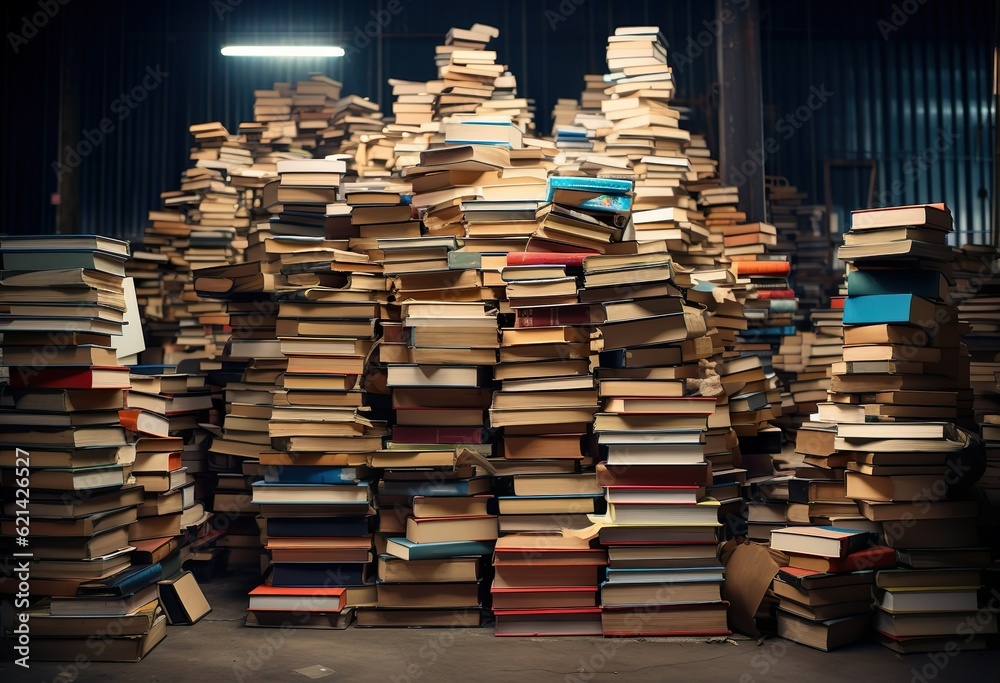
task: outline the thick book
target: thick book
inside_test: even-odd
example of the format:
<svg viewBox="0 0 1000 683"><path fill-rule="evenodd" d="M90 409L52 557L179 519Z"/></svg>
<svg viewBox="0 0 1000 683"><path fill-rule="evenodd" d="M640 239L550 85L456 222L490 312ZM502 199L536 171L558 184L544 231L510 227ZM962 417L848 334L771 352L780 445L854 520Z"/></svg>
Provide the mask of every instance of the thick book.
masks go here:
<svg viewBox="0 0 1000 683"><path fill-rule="evenodd" d="M875 542L874 534L828 526L819 527L791 527L771 531L771 547L791 554L799 554L829 558L843 558L853 553L871 546Z"/></svg>
<svg viewBox="0 0 1000 683"><path fill-rule="evenodd" d="M131 387L128 367L57 366L40 369L36 372L12 373L10 378L11 386L16 389L127 389Z"/></svg>
<svg viewBox="0 0 1000 683"><path fill-rule="evenodd" d="M889 294L855 297L849 297L845 302L843 321L845 325L896 324L911 324L929 328L936 324L935 316L940 307L935 303L915 295L908 294Z"/></svg>
<svg viewBox="0 0 1000 683"><path fill-rule="evenodd" d="M810 556L799 554L790 555L789 562L791 567L807 570L834 573L860 571L895 567L896 563L896 554L893 549L885 546L872 546L848 554L844 557L834 557Z"/></svg>
<svg viewBox="0 0 1000 683"><path fill-rule="evenodd" d="M880 295L909 294L927 299L943 301L947 299L948 291L948 281L939 271L875 270L866 270L847 273L848 297L856 297Z"/></svg>
<svg viewBox="0 0 1000 683"><path fill-rule="evenodd" d="M324 588L342 586L360 586L366 583L368 565L363 563L290 563L274 562L272 566L271 583L276 586L293 587L319 587Z"/></svg>

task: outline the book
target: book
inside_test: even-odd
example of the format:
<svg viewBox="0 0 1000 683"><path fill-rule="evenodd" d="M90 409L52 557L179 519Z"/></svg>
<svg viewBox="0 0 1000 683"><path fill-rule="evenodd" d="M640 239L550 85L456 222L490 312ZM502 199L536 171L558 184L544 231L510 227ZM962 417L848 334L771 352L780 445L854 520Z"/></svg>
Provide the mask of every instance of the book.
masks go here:
<svg viewBox="0 0 1000 683"><path fill-rule="evenodd" d="M791 553L830 558L844 558L873 544L875 539L872 534L829 526L825 527L792 527L771 531L771 548Z"/></svg>

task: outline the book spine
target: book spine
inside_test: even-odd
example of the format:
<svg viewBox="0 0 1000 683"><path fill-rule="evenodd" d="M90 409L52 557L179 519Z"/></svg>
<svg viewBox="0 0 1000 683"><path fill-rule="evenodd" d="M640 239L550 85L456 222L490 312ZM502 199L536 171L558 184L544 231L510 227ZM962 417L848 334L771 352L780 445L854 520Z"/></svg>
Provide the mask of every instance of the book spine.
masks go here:
<svg viewBox="0 0 1000 683"><path fill-rule="evenodd" d="M558 326L588 324L592 322L589 308L523 308L516 311L515 328L524 328Z"/></svg>
<svg viewBox="0 0 1000 683"><path fill-rule="evenodd" d="M468 428L447 428L398 426L393 429L392 438L395 443L463 444L482 444L488 442L488 436L483 429L474 427Z"/></svg>
<svg viewBox="0 0 1000 683"><path fill-rule="evenodd" d="M758 299L764 300L783 299L794 299L796 295L794 289L774 289L772 290L759 290L757 293Z"/></svg>
<svg viewBox="0 0 1000 683"><path fill-rule="evenodd" d="M575 253L543 252L512 252L507 255L507 265L511 266L518 265L563 265L569 267L582 267L584 259L592 254Z"/></svg>

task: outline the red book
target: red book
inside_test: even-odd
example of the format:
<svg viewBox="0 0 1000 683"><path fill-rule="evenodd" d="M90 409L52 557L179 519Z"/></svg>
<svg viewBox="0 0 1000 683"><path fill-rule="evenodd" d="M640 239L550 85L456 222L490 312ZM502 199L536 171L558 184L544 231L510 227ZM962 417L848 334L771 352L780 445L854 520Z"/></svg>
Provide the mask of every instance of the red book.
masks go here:
<svg viewBox="0 0 1000 683"><path fill-rule="evenodd" d="M35 371L29 369L24 372L12 371L10 380L12 388L61 389L130 389L129 371L128 367L86 366L54 366Z"/></svg>
<svg viewBox="0 0 1000 683"><path fill-rule="evenodd" d="M621 465L609 467L603 462L596 465L597 484L606 487L683 486L688 487L706 486L712 482L709 463L685 465Z"/></svg>
<svg viewBox="0 0 1000 683"><path fill-rule="evenodd" d="M858 571L891 567L896 565L895 551L891 548L882 546L874 546L851 554L843 558L828 558L789 554L789 567L831 573Z"/></svg>
<svg viewBox="0 0 1000 683"><path fill-rule="evenodd" d="M846 296L833 296L831 298L830 305L831 309L838 310L843 310L846 298Z"/></svg>
<svg viewBox="0 0 1000 683"><path fill-rule="evenodd" d="M569 305L571 306L537 306L520 308L516 310L515 327L519 328L580 325L593 323L590 306Z"/></svg>
<svg viewBox="0 0 1000 683"><path fill-rule="evenodd" d="M485 430L479 427L423 427L395 426L392 431L392 441L396 443L453 444L482 444L487 442Z"/></svg>
<svg viewBox="0 0 1000 683"><path fill-rule="evenodd" d="M773 299L795 299L795 293L793 289L772 289L774 290L765 289L763 290L758 290L757 295L758 299L764 300Z"/></svg>
<svg viewBox="0 0 1000 683"><path fill-rule="evenodd" d="M778 276L789 275L791 271L791 267L789 261L740 261L733 264L736 269L736 273L741 276L748 275L773 275Z"/></svg>
<svg viewBox="0 0 1000 683"><path fill-rule="evenodd" d="M569 267L582 267L584 259L597 252L574 253L540 252L512 252L507 255L507 266L522 265L563 265Z"/></svg>
<svg viewBox="0 0 1000 683"><path fill-rule="evenodd" d="M260 585L249 592L249 610L254 611L338 612L343 609L346 603L346 588L340 587L282 587L266 585Z"/></svg>

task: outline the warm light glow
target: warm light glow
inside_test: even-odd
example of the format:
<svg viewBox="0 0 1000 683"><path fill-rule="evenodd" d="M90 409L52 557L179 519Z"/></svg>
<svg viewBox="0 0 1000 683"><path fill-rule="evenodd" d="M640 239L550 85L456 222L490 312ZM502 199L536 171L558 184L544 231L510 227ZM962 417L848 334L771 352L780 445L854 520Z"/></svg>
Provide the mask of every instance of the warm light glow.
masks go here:
<svg viewBox="0 0 1000 683"><path fill-rule="evenodd" d="M237 45L223 47L220 52L225 56L250 57L341 57L345 55L344 49L336 46L308 46L286 45L272 46L250 45Z"/></svg>

